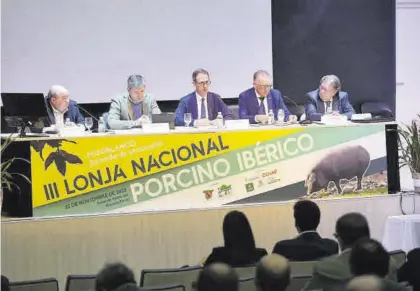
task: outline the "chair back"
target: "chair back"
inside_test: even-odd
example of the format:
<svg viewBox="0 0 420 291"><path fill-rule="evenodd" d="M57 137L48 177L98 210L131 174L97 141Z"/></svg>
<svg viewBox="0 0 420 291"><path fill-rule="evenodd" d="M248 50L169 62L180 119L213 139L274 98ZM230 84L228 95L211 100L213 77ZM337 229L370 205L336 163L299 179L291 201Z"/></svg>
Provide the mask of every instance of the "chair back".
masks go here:
<svg viewBox="0 0 420 291"><path fill-rule="evenodd" d="M139 290L140 291L185 291L185 286L179 284L175 284L173 285L161 285L144 287L140 287Z"/></svg>
<svg viewBox="0 0 420 291"><path fill-rule="evenodd" d="M241 291L256 291L256 287L254 281L254 277L249 277L251 278L244 278L239 280L239 286L238 290Z"/></svg>
<svg viewBox="0 0 420 291"><path fill-rule="evenodd" d="M228 107L231 111L234 119L239 119L239 105L228 105Z"/></svg>
<svg viewBox="0 0 420 291"><path fill-rule="evenodd" d="M90 291L95 290L95 287L96 275L70 275L67 277L65 291Z"/></svg>
<svg viewBox="0 0 420 291"><path fill-rule="evenodd" d="M248 278L255 277L256 267L256 265L249 265L247 266L235 267L234 269L238 275L239 278Z"/></svg>
<svg viewBox="0 0 420 291"><path fill-rule="evenodd" d="M406 262L406 253L404 251L400 250L396 250L396 251L389 252L390 257L391 257L396 261L397 265L398 269L399 268Z"/></svg>
<svg viewBox="0 0 420 291"><path fill-rule="evenodd" d="M182 285L185 287L185 291L191 291L192 287L192 283L197 279L199 273L202 269L201 265L196 267L192 267L171 269L148 269L142 270L140 277L140 287L146 287L164 285Z"/></svg>
<svg viewBox="0 0 420 291"><path fill-rule="evenodd" d="M312 276L313 275L304 275L300 276L296 276L291 278L291 281L289 285L286 289L286 291L301 291L310 280L311 280Z"/></svg>
<svg viewBox="0 0 420 291"><path fill-rule="evenodd" d="M58 281L54 278L45 278L47 279L33 280L29 281L11 282L9 286L10 291L57 291L59 290Z"/></svg>
<svg viewBox="0 0 420 291"><path fill-rule="evenodd" d="M314 273L313 272L313 268L317 261L292 261L291 263L290 261L291 274L292 278L294 276L300 276L310 274Z"/></svg>

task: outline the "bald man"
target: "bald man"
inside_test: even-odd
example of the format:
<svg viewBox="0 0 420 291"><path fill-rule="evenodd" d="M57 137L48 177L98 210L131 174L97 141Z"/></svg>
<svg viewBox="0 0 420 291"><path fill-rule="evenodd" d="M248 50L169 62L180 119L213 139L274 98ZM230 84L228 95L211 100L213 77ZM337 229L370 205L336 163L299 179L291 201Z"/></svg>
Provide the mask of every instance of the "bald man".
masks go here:
<svg viewBox="0 0 420 291"><path fill-rule="evenodd" d="M349 282L346 289L348 291L379 291L383 290L383 284L382 279L376 276L372 275L363 275L365 276L356 277Z"/></svg>
<svg viewBox="0 0 420 291"><path fill-rule="evenodd" d="M258 291L284 291L288 286L290 282L290 265L288 260L284 257L280 255L276 254L271 254L263 257L257 265L256 270L255 284Z"/></svg>
<svg viewBox="0 0 420 291"><path fill-rule="evenodd" d="M214 263L207 266L199 273L197 281L196 286L197 291L238 291L238 276L234 269L228 265L223 263Z"/></svg>

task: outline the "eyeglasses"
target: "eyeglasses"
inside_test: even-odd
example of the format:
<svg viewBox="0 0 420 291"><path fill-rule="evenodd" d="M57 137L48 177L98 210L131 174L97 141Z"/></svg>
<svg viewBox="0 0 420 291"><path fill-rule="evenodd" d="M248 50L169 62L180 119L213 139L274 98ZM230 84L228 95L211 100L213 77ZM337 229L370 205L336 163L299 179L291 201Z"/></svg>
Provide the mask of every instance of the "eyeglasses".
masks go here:
<svg viewBox="0 0 420 291"><path fill-rule="evenodd" d="M261 89L271 89L272 87L272 85L271 84L267 85L262 85L256 84L256 88L257 87Z"/></svg>
<svg viewBox="0 0 420 291"><path fill-rule="evenodd" d="M207 86L211 85L211 81L209 79L208 81L196 82L194 83L197 85L201 85L202 86L207 85Z"/></svg>

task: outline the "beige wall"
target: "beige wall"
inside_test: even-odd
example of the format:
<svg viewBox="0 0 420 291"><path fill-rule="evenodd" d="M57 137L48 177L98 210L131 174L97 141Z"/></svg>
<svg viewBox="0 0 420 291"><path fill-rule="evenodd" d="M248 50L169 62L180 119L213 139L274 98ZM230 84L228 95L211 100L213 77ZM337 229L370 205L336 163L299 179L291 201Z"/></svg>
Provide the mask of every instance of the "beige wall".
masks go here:
<svg viewBox="0 0 420 291"><path fill-rule="evenodd" d="M142 268L154 268L177 267L187 264L195 264L210 252L212 247L222 243L221 225L225 213L233 208L244 211L250 219L258 246L266 248L270 252L276 241L295 236L296 232L293 225L292 203L275 203L260 205L227 207L218 209L111 215L13 221L3 221L1 233L2 273L14 281L50 277L56 277L63 289L67 274L91 274L97 272L104 262L119 260L131 266L138 277ZM341 215L350 211L357 211L366 215L371 225L373 238L382 239L385 220L388 215L400 215L399 196L388 196L341 199L319 201L322 213L321 224L319 230L323 236L332 237L335 221ZM413 197L404 197L405 210L412 210ZM416 195L417 203L420 203L420 198Z"/></svg>

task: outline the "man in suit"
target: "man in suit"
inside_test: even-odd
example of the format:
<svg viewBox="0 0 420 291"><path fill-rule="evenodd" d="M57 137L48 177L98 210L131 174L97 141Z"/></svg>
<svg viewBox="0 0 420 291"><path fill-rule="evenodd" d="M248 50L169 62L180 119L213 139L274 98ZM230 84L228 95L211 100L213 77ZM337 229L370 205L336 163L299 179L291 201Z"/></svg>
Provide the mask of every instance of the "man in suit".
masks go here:
<svg viewBox="0 0 420 291"><path fill-rule="evenodd" d="M285 114L285 121L290 119L289 117L295 120L295 116L291 116L290 112L284 102L280 91L272 88L272 79L269 73L263 70L259 70L253 74L253 87L243 92L239 95L239 119L249 119L250 124L261 123L267 123L268 119L268 114L271 109L272 110L277 121L277 114L279 109L283 110Z"/></svg>
<svg viewBox="0 0 420 291"><path fill-rule="evenodd" d="M181 98L178 106L175 112L175 126L185 126L184 117L184 113L191 113L192 119L191 126L205 126L215 124L214 121L220 111L224 119L234 119L231 111L223 101L219 95L208 91L211 83L209 72L203 69L198 69L193 72L192 77L193 86L195 87L195 91Z"/></svg>
<svg viewBox="0 0 420 291"><path fill-rule="evenodd" d="M316 230L320 221L320 210L317 204L310 200L300 200L294 206L294 210L295 226L299 234L296 238L277 242L272 253L276 253L285 257L291 261L312 261L338 253L339 249L338 243L333 240L321 237Z"/></svg>
<svg viewBox="0 0 420 291"><path fill-rule="evenodd" d="M79 109L75 100L70 100L69 95L69 91L64 87L60 85L53 85L49 91L45 101L46 101L47 110L51 124L59 125L63 125L68 117L71 123L72 122L78 125L84 126L84 118Z"/></svg>
<svg viewBox="0 0 420 291"><path fill-rule="evenodd" d="M146 91L146 85L143 76L139 75L131 75L127 81L127 91L119 95L112 99L108 116L108 124L110 128L119 130L123 129L127 129L131 127L140 125L145 122L150 122L152 114L160 114L161 112L154 96L150 93Z"/></svg>
<svg viewBox="0 0 420 291"><path fill-rule="evenodd" d="M255 284L257 291L282 291L286 290L291 280L291 274L290 265L288 260L282 256L276 254L272 254L264 257L257 263L255 275Z"/></svg>
<svg viewBox="0 0 420 291"><path fill-rule="evenodd" d="M405 286L408 284L400 284L395 281L390 280L386 278L389 271L389 266L390 256L383 246L378 241L368 238L362 238L356 242L352 248L349 261L351 271L354 276L375 275L382 279L383 290L397 291L410 290Z"/></svg>
<svg viewBox="0 0 420 291"><path fill-rule="evenodd" d="M355 112L349 100L349 96L347 92L341 91L341 83L339 78L334 75L327 75L322 78L318 89L307 93L306 118L312 121L320 121L323 114L344 115L349 119Z"/></svg>
<svg viewBox="0 0 420 291"><path fill-rule="evenodd" d="M339 218L336 223L336 233L335 235L338 240L340 247L342 251L339 255L335 255L320 261L315 264L313 271L313 276L310 282L305 286L304 290L325 289L341 290L344 289L344 285L353 277L350 267L349 258L350 260L351 249L360 238L370 238L370 232L367 220L361 213L347 213ZM389 280L396 281L397 279L397 266L395 261L391 258L389 261L389 269L387 277Z"/></svg>

